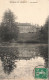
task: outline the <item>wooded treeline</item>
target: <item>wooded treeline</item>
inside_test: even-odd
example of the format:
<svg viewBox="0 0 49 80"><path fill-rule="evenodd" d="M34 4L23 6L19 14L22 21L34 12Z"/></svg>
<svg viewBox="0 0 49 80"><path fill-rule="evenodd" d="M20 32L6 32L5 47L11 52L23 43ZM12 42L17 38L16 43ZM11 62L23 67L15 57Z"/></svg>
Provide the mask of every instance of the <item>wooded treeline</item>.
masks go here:
<svg viewBox="0 0 49 80"><path fill-rule="evenodd" d="M0 42L12 42L16 41L17 43L18 39L19 29L15 21L15 17L13 13L12 11L11 13L10 9L8 12L7 10L4 14L2 21L0 25ZM32 42L47 43L48 43L48 27L49 17L48 17L44 25L39 27L42 28L38 31L37 32L38 35L35 36L39 38L38 39L37 41L35 40L33 41L29 40ZM33 34L33 33L32 32L32 34ZM33 37L32 36L32 38L33 38ZM22 40L22 42L23 42L23 41ZM27 42L27 41L26 40L26 42Z"/></svg>

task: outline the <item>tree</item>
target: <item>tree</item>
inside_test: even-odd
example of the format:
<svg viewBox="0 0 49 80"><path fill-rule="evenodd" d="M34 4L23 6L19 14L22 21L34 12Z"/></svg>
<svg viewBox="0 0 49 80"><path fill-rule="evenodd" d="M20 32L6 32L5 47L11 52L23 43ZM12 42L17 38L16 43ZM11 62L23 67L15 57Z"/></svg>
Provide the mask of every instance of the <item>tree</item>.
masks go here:
<svg viewBox="0 0 49 80"><path fill-rule="evenodd" d="M40 33L40 37L39 35L40 39L40 42L48 43L48 27L49 17L48 17L45 23L41 28Z"/></svg>
<svg viewBox="0 0 49 80"><path fill-rule="evenodd" d="M18 28L16 24L14 15L13 14L10 10L9 10L5 12L3 18L2 22L1 23L0 32L0 36L3 42L4 41L9 41L13 39L17 40L18 34Z"/></svg>

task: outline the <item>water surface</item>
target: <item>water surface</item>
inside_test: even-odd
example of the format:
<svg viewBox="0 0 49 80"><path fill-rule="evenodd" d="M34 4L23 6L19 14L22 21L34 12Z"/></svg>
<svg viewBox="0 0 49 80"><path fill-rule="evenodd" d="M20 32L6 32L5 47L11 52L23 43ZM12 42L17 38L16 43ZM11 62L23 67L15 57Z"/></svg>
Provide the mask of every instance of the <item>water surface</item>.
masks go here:
<svg viewBox="0 0 49 80"><path fill-rule="evenodd" d="M48 45L46 44L11 44L11 46L7 45L9 46L5 45L7 46L0 46L0 79L15 79L20 80L18 79L23 80L29 80L27 79L35 80L34 75L34 68L37 66L42 65L47 68L48 67L47 63L48 65Z"/></svg>

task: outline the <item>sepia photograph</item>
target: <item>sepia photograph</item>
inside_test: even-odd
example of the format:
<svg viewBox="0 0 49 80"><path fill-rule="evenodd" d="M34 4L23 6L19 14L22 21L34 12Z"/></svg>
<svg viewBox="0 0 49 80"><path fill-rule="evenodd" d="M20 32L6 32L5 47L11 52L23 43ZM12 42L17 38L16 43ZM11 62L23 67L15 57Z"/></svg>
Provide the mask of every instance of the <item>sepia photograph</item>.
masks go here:
<svg viewBox="0 0 49 80"><path fill-rule="evenodd" d="M49 11L48 9L49 5L49 1L47 0L7 0L3 1L5 0L0 0L0 80L48 80L48 31L49 15Z"/></svg>

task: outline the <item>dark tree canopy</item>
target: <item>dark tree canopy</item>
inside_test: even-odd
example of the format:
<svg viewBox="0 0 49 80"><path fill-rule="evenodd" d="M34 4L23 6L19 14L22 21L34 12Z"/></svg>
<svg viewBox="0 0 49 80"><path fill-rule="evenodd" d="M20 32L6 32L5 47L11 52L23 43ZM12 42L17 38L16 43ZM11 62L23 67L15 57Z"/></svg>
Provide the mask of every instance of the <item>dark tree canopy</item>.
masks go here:
<svg viewBox="0 0 49 80"><path fill-rule="evenodd" d="M9 41L13 39L15 39L16 40L18 36L18 28L16 24L14 14L9 10L5 12L3 18L2 22L1 23L0 32L0 36L3 41Z"/></svg>
<svg viewBox="0 0 49 80"><path fill-rule="evenodd" d="M39 36L40 37L40 41L46 43L48 43L48 27L49 17L48 17L45 23L41 28Z"/></svg>

